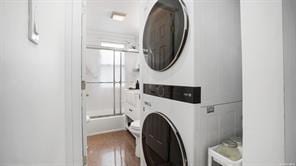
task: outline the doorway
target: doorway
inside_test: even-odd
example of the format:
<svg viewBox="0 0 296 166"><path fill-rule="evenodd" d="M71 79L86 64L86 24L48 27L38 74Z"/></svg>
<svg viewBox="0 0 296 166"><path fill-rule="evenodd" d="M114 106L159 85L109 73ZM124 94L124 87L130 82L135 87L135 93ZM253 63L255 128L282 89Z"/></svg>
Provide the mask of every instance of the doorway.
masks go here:
<svg viewBox="0 0 296 166"><path fill-rule="evenodd" d="M123 107L123 92L126 88L127 83L136 78L131 73L131 69L133 62L137 56L138 52L125 49L125 46L121 46L124 48L111 48L102 46L100 47L87 45L85 51L82 63L82 75L85 89L84 87L82 98L83 104L83 111L87 120L83 125L84 131L84 148L86 159L91 165L98 165L96 163L106 162L104 157L99 158L94 154L100 154L100 156L106 156L112 160L111 162L125 162L138 163L139 161L134 152L135 144L133 136L125 130L125 119ZM128 151L129 155L127 156L122 156L123 153ZM108 144L108 147L103 145ZM113 137L109 138L111 134ZM120 159L117 158L121 155Z"/></svg>

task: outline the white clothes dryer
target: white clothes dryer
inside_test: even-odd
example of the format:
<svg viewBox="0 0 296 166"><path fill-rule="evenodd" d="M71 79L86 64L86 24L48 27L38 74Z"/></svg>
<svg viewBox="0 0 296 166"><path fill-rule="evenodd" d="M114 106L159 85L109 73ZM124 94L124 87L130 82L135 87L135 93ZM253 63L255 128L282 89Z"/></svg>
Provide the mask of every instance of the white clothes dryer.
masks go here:
<svg viewBox="0 0 296 166"><path fill-rule="evenodd" d="M141 76L142 102L141 121L142 127L141 142L142 148L141 165L156 166L160 165L193 166L206 166L207 158L207 148L217 144L224 139L236 135L240 135L242 131L241 119L242 113L241 103L242 99L242 80L240 24L240 2L235 0L149 0L143 7L143 14L145 18L141 32L140 42L143 49L141 56Z"/></svg>

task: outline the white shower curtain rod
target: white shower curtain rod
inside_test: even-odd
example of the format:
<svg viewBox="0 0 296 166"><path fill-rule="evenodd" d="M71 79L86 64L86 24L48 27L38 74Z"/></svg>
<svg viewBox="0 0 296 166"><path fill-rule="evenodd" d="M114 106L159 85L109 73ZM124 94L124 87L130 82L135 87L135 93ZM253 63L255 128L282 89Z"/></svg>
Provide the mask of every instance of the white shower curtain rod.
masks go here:
<svg viewBox="0 0 296 166"><path fill-rule="evenodd" d="M89 46L86 46L87 49L91 49L102 50L108 50L121 52L134 53L139 53L139 50L131 49L122 49L114 48L106 47L102 47L87 45Z"/></svg>

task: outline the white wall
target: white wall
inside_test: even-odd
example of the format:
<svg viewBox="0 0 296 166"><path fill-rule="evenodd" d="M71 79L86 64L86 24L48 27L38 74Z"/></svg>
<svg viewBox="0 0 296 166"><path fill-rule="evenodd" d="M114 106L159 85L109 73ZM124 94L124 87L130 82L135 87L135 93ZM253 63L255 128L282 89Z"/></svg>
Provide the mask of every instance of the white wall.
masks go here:
<svg viewBox="0 0 296 166"><path fill-rule="evenodd" d="M243 68L243 130L244 152L243 156L244 160L244 166L278 166L284 162L284 94L283 89L284 85L283 78L283 50L282 5L282 0L271 0L267 1L249 0L241 0L241 13Z"/></svg>
<svg viewBox="0 0 296 166"><path fill-rule="evenodd" d="M66 45L66 29L65 25L66 19L66 4L62 1L39 1L37 18L39 27L40 37L40 44L37 46L29 42L27 38L28 25L27 20L28 11L27 0L9 1L11 0L0 0L0 29L0 80L1 84L0 89L0 131L1 135L0 142L0 166L32 165L45 166L62 166L66 165L67 148L72 145L66 145L67 139L72 133L66 133L65 99L66 85L65 78L66 74L65 69L67 62L65 61ZM67 160L72 160L70 156Z"/></svg>
<svg viewBox="0 0 296 166"><path fill-rule="evenodd" d="M241 43L240 20L240 4L238 0L212 0L208 1L202 0L194 0L192 5L194 14L190 30L194 36L191 48L194 47L194 63L192 64L196 73L194 76L195 80L202 89L201 103L206 106L225 103L238 102L242 101L242 68Z"/></svg>
<svg viewBox="0 0 296 166"><path fill-rule="evenodd" d="M287 163L296 163L296 142L295 144L296 136L296 128L295 130L296 123L295 119L296 115L296 101L295 103L296 95L296 87L295 89L296 81L296 77L295 73L296 69L296 49L295 45L296 41L296 0L283 0L283 20L284 26L283 24L284 30L284 61L285 79L284 77L285 85L285 139L286 143L285 145L286 159L285 157Z"/></svg>

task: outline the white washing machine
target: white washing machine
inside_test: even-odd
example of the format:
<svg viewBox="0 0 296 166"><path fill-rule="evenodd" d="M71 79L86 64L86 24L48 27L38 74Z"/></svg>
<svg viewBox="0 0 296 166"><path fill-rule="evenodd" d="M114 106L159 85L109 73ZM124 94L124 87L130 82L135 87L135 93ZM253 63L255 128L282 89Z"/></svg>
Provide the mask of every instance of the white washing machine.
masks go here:
<svg viewBox="0 0 296 166"><path fill-rule="evenodd" d="M141 57L141 71L143 95L142 100L142 148L141 165L155 166L160 165L193 166L206 166L207 154L207 148L216 144L224 139L234 135L240 135L242 131L241 118L242 110L241 106L242 94L242 78L240 24L240 2L235 0L149 0L143 7L144 22L140 40L143 50Z"/></svg>

